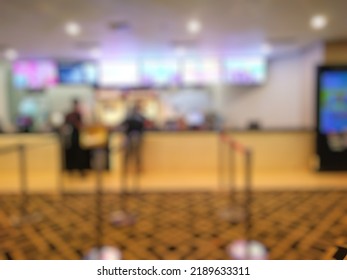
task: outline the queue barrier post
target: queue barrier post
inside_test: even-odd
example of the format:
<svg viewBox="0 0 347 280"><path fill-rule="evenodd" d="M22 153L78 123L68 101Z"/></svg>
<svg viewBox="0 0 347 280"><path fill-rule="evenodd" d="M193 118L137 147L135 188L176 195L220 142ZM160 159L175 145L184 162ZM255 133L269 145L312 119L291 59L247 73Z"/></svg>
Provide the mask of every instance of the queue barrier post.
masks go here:
<svg viewBox="0 0 347 280"><path fill-rule="evenodd" d="M120 193L119 198L120 196L119 210L112 212L110 216L110 221L112 225L116 227L120 227L133 226L136 222L137 218L128 208L129 197L130 193L128 190L128 158L129 154L128 153L127 147L122 147L121 152L122 150L124 158L120 173ZM136 172L134 181L136 186L136 190L139 191L139 184L140 178L139 168L135 168L135 172Z"/></svg>
<svg viewBox="0 0 347 280"><path fill-rule="evenodd" d="M20 188L22 200L20 208L20 212L22 217L24 217L27 213L28 196L27 189L28 188L27 181L27 173L26 152L26 148L23 144L19 144L18 148L19 156L19 168Z"/></svg>
<svg viewBox="0 0 347 280"><path fill-rule="evenodd" d="M221 210L219 214L222 219L234 224L244 221L245 217L245 213L244 208L240 206L237 202L236 195L236 155L237 149L243 146L238 146L235 141L224 136L226 138L221 138L220 142L226 146L227 150L227 160L228 158L227 164L228 168L227 169L227 175L228 195L229 199L228 202L228 206L224 209Z"/></svg>
<svg viewBox="0 0 347 280"><path fill-rule="evenodd" d="M224 148L223 141L224 133L222 130L219 134L218 143L218 180L219 178L218 183L220 190L222 190L224 185L224 180L223 176L224 170L223 165L224 167L223 160L224 160L223 153L223 146Z"/></svg>
<svg viewBox="0 0 347 280"><path fill-rule="evenodd" d="M96 224L96 246L89 251L84 258L88 260L119 260L122 258L122 254L120 250L116 247L103 245L103 238L104 234L103 229L103 213L102 209L103 201L103 172L105 168L106 164L106 158L105 151L101 149L96 149L95 152L93 166L96 173L96 179L95 202Z"/></svg>
<svg viewBox="0 0 347 280"><path fill-rule="evenodd" d="M28 193L28 179L27 166L28 168L27 161L27 146L24 144L18 144L17 148L18 154L18 161L19 165L18 172L19 170L20 194L19 215L12 217L12 225L16 227L25 224L30 224L38 222L42 220L42 215L38 212L28 213L28 209L30 201L30 197Z"/></svg>
<svg viewBox="0 0 347 280"><path fill-rule="evenodd" d="M64 172L66 169L66 165L65 146L63 136L60 132L59 135L60 153L61 163L59 167L59 172L57 184L58 184L58 192L60 195L63 203L65 201L64 196L65 198L65 189Z"/></svg>
<svg viewBox="0 0 347 280"><path fill-rule="evenodd" d="M228 147L228 166L227 170L228 174L228 178L227 183L229 187L229 207L220 213L222 218L233 224L236 223L244 222L244 239L234 241L229 244L226 249L228 254L231 259L248 260L263 259L267 259L268 255L266 247L260 242L253 240L253 221L252 217L253 195L252 183L253 169L253 152L249 149L230 137L226 137L222 132L220 135L220 146L225 145ZM237 203L236 190L236 153L240 153L244 161L244 186L243 190L244 194L244 203L242 204ZM221 170L223 170L222 150L221 146L219 149L219 182L221 185L223 174Z"/></svg>

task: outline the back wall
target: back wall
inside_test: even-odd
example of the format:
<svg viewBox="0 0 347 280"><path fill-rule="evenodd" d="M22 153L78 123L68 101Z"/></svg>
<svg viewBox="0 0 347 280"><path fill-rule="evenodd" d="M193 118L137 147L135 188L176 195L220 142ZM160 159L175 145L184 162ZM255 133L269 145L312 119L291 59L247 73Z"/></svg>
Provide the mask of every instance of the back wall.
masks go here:
<svg viewBox="0 0 347 280"><path fill-rule="evenodd" d="M242 88L240 87L226 87L215 89L216 98L219 99L218 106L224 117L226 125L235 128L245 128L252 121L258 121L263 128L270 129L284 128L287 129L313 129L315 124L316 67L323 63L324 51L323 45L315 45L302 51L271 59L268 66L268 80L263 86Z"/></svg>

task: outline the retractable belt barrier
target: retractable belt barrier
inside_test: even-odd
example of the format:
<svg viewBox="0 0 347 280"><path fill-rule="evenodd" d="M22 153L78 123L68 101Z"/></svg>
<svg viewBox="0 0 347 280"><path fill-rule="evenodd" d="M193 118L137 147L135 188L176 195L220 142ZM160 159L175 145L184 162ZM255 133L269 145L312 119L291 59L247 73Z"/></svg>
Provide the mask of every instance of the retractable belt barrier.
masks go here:
<svg viewBox="0 0 347 280"><path fill-rule="evenodd" d="M19 161L18 169L20 184L20 197L21 197L18 209L20 214L11 218L13 226L19 226L25 224L38 222L42 220L42 214L37 212L29 213L28 208L30 200L30 196L28 194L28 175L27 168L28 170L27 157L27 153L29 148L30 150L44 148L44 147L52 145L51 143L33 144L25 144L21 143L17 144L9 145L4 147L0 147L0 157L5 154L14 153L18 153L18 157ZM60 188L59 183L58 184L58 188Z"/></svg>
<svg viewBox="0 0 347 280"><path fill-rule="evenodd" d="M267 252L265 247L261 243L254 240L252 234L253 230L252 209L253 192L252 188L253 164L253 152L250 148L245 146L228 135L224 131L220 133L219 156L219 183L222 188L224 181L223 168L224 170L225 155L228 159L227 166L227 182L229 194L229 207L220 213L222 218L232 223L232 224L237 223L244 222L245 230L245 239L233 242L227 247L227 251L231 259L267 259ZM236 193L236 157L237 153L243 157L244 179L244 200L242 204L238 203ZM227 153L223 153L225 148L227 149Z"/></svg>
<svg viewBox="0 0 347 280"><path fill-rule="evenodd" d="M102 173L105 168L106 164L106 155L104 150L100 149L94 149L94 157L93 168L96 173L96 193L95 197L96 229L96 246L89 251L85 256L84 259L93 260L119 260L122 258L122 254L120 250L116 247L111 246L107 246L103 244L103 238L104 234L103 229L103 213L102 209L103 203L102 199L103 197L103 175Z"/></svg>
<svg viewBox="0 0 347 280"><path fill-rule="evenodd" d="M103 207L103 203L102 199L104 194L103 185L103 171L105 170L106 162L106 157L105 150L101 149L94 149L94 157L93 168L96 173L96 193L95 197L96 217L96 246L89 251L85 256L84 259L95 260L118 260L122 258L122 252L116 247L104 245L103 238L104 233L103 228L104 221L102 207ZM131 213L128 208L128 195L129 195L127 183L128 169L124 160L120 176L120 201L119 205L120 209L110 214L110 220L111 224L117 227L131 226L136 223L136 216ZM109 152L112 153L116 152L123 153L126 151L124 146L109 147ZM136 181L138 184L140 175L138 168L135 174L137 179ZM139 189L139 185L137 185L136 191Z"/></svg>
<svg viewBox="0 0 347 280"><path fill-rule="evenodd" d="M250 208L248 207L244 207L248 204L241 205L236 198L237 193L236 192L236 157L239 153L244 159L244 164L245 176L244 180L245 188L245 194L247 194L251 187L251 178L252 174L251 170L252 166L252 151L223 132L220 133L219 156L219 182L221 189L224 184L224 169L226 169L226 184L228 188L229 196L229 207L221 212L221 217L233 223L238 223L245 220ZM251 200L251 195L246 199ZM225 160L227 160L226 165Z"/></svg>
<svg viewBox="0 0 347 280"><path fill-rule="evenodd" d="M128 204L129 200L129 196L133 193L128 189L128 180L129 170L128 166L129 162L126 158L127 156L127 147L123 145L110 148L110 152L115 152L123 153L123 158L120 171L120 198L119 209L111 213L110 220L111 224L117 227L131 226L136 223L136 215L132 213L129 209L129 205ZM139 167L135 169L133 188L134 192L137 196L140 188L140 172Z"/></svg>
<svg viewBox="0 0 347 280"><path fill-rule="evenodd" d="M228 164L228 172L230 203L229 213L224 212L223 217L228 219L232 222L244 222L245 228L245 239L232 242L226 249L231 259L267 259L267 252L264 246L253 239L252 200L253 195L252 186L252 178L253 156L252 150L236 141L224 132L220 134L220 149L219 156L220 168L223 168L223 159L225 155L222 148L227 148ZM96 242L95 247L90 250L84 258L87 259L122 259L121 251L115 247L103 245L103 227L104 221L102 212L103 200L103 172L106 166L106 152L104 148L94 148L93 168L95 172L96 179L95 184ZM0 149L0 155L17 152L19 157L19 172L21 196L20 207L20 215L13 220L13 225L18 226L27 223L35 223L42 220L43 216L39 213L28 213L28 207L30 196L28 195L27 160L27 153L28 149L38 149L49 145L45 143L32 145L28 144L9 145ZM124 158L120 176L120 210L111 214L111 223L116 226L132 226L136 221L135 216L130 213L127 206L128 196L128 175L129 154L124 154ZM237 205L235 172L236 162L235 158L236 154L240 154L244 160L245 177L244 178L244 202L241 206ZM140 167L135 168L135 178L136 190L139 191L140 171ZM109 152L128 152L124 146L110 147ZM64 194L63 183L58 182L60 194ZM221 183L224 178L220 178ZM222 171L219 175L223 176Z"/></svg>

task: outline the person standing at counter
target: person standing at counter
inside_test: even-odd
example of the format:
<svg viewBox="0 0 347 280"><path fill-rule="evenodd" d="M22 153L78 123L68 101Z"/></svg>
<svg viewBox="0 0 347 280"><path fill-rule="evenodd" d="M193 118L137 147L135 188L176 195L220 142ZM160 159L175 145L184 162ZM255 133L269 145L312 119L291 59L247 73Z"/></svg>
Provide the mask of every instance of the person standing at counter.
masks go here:
<svg viewBox="0 0 347 280"><path fill-rule="evenodd" d="M78 100L74 100L72 106L72 111L68 113L65 117L65 122L63 130L65 151L66 167L68 171L78 170L82 176L86 175L85 174L85 170L87 165L86 162L86 151L83 150L80 144L80 132L83 126L82 113L81 115L80 105Z"/></svg>
<svg viewBox="0 0 347 280"><path fill-rule="evenodd" d="M141 152L143 136L145 129L146 120L141 111L141 103L137 102L131 110L130 113L122 123L122 128L124 132L125 139L124 148L124 172L128 172L127 171L129 167L130 160L134 160L136 170L139 174L142 169Z"/></svg>

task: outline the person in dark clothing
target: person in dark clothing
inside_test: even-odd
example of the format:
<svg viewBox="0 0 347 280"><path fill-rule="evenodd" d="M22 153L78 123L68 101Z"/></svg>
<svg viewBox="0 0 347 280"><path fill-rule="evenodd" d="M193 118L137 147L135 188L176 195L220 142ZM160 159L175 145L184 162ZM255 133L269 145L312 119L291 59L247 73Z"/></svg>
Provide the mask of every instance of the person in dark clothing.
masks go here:
<svg viewBox="0 0 347 280"><path fill-rule="evenodd" d="M33 120L31 116L23 115L19 115L21 116L18 116L16 121L19 132L23 133L27 133L32 132L33 128L33 124L34 124Z"/></svg>
<svg viewBox="0 0 347 280"><path fill-rule="evenodd" d="M66 115L64 128L65 148L66 169L70 171L79 170L81 176L85 176L86 162L86 158L85 156L86 152L81 148L80 143L80 131L83 125L82 116L80 110L79 101L74 99L73 104L73 108L71 112Z"/></svg>
<svg viewBox="0 0 347 280"><path fill-rule="evenodd" d="M145 125L146 121L144 117L141 113L141 107L140 103L136 103L127 117L122 124L122 127L125 135L124 156L124 171L127 172L129 166L130 160L134 160L135 164L136 172L140 173L142 169L141 155L141 151L143 139L143 135L145 130Z"/></svg>

